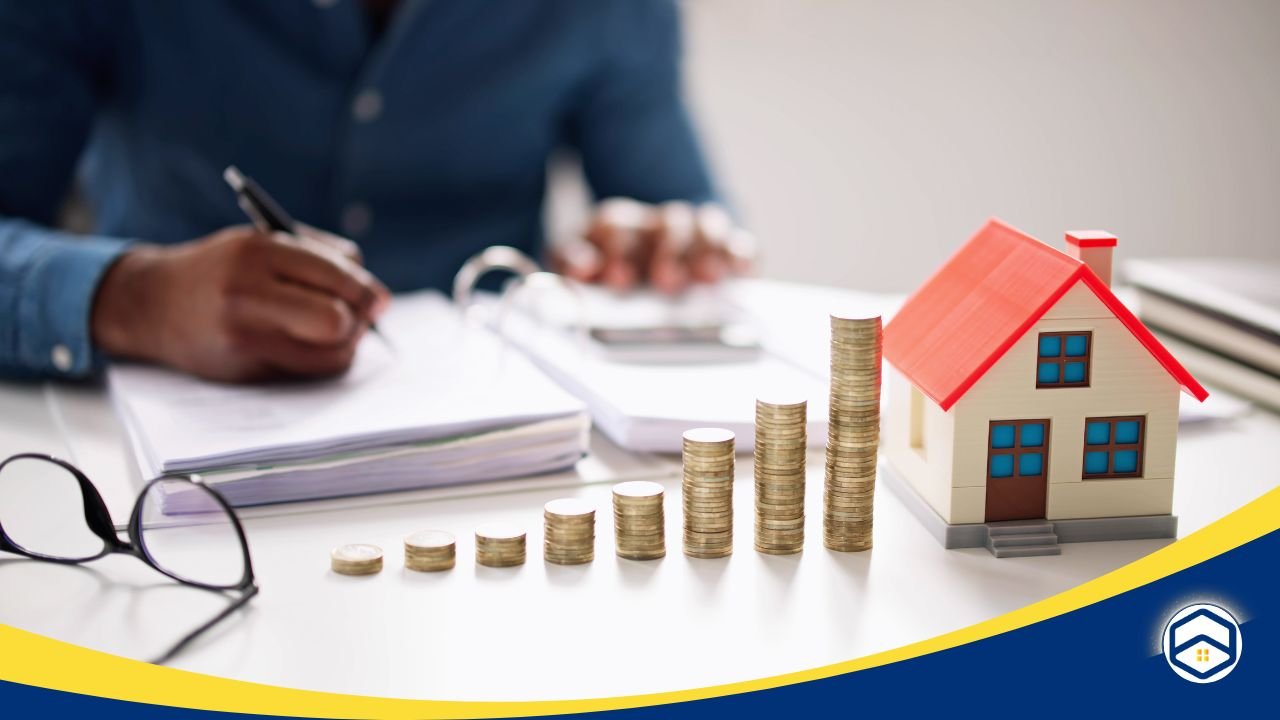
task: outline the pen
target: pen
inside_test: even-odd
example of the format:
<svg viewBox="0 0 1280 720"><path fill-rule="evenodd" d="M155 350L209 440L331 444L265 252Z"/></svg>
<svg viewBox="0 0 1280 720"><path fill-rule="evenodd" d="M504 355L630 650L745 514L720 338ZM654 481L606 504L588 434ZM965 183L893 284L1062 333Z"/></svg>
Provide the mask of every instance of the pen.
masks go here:
<svg viewBox="0 0 1280 720"><path fill-rule="evenodd" d="M231 165L224 170L223 178L236 193L239 206L256 226L264 232L276 231L297 234L297 223L256 181L240 172L235 166ZM373 321L369 325L370 330L379 336L388 347L392 347L390 342Z"/></svg>

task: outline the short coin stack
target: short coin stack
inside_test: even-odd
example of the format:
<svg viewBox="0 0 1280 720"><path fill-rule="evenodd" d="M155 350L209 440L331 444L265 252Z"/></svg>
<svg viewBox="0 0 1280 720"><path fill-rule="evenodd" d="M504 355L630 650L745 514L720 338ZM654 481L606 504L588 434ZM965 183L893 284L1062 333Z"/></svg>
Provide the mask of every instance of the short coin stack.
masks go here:
<svg viewBox="0 0 1280 720"><path fill-rule="evenodd" d="M588 503L571 498L552 500L544 505L544 557L546 561L557 564L568 565L588 563L594 559L595 532L595 509Z"/></svg>
<svg viewBox="0 0 1280 720"><path fill-rule="evenodd" d="M824 506L824 541L827 548L838 551L863 551L872 547L873 511L879 432L882 330L880 317L861 319L831 316L831 378L829 412L829 436L826 459Z"/></svg>
<svg viewBox="0 0 1280 720"><path fill-rule="evenodd" d="M501 523L495 523L478 526L475 531L476 559L478 564L490 567L511 567L524 564L526 557L526 535L523 529L515 526Z"/></svg>
<svg viewBox="0 0 1280 720"><path fill-rule="evenodd" d="M435 530L426 530L409 535L404 539L405 567L410 570L422 572L432 572L448 570L454 567L456 562L456 544L454 536L447 532Z"/></svg>
<svg viewBox="0 0 1280 720"><path fill-rule="evenodd" d="M349 544L333 548L331 552L331 569L337 573L347 575L368 575L375 574L381 571L383 567L383 551L378 546L367 544Z"/></svg>
<svg viewBox="0 0 1280 720"><path fill-rule="evenodd" d="M615 525L616 552L619 557L634 560L650 560L665 557L664 490L658 483L647 481L628 481L613 486L613 505Z"/></svg>
<svg viewBox="0 0 1280 720"><path fill-rule="evenodd" d="M807 402L802 399L773 398L769 401L758 399L756 403L754 472L755 484L755 547L758 552L777 555L792 554L802 551L804 542L805 461L807 444L806 427Z"/></svg>
<svg viewBox="0 0 1280 720"><path fill-rule="evenodd" d="M683 436L683 458L684 553L693 558L725 558L732 553L733 508L732 497L734 474L734 432L718 428L697 428L685 432Z"/></svg>

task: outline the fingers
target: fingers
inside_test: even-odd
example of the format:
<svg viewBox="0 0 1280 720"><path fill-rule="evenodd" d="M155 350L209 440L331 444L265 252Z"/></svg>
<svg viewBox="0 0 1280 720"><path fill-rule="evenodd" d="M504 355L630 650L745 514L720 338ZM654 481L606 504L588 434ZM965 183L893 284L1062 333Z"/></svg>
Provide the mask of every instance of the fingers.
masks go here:
<svg viewBox="0 0 1280 720"><path fill-rule="evenodd" d="M322 346L329 346L350 342L362 332L365 326L364 318L357 316L349 304L342 300L310 288L286 282L272 282L268 281L255 288L246 288L228 298L227 323L238 332L257 334L277 333L302 342Z"/></svg>
<svg viewBox="0 0 1280 720"><path fill-rule="evenodd" d="M353 262L363 265L363 257L359 246L354 242L348 239L302 223L297 223L296 236L314 240L327 246Z"/></svg>
<svg viewBox="0 0 1280 720"><path fill-rule="evenodd" d="M349 368L360 339L367 327L346 302L307 287L286 282L267 283L255 292L236 295L228 305L228 322L234 328L232 334L241 353L256 360L256 364L266 369L264 375L324 377L340 374Z"/></svg>
<svg viewBox="0 0 1280 720"><path fill-rule="evenodd" d="M698 209L696 220L696 238L687 257L689 272L695 281L705 283L717 283L729 273L730 267L728 254L729 238L734 229L733 223L727 212L719 205L705 204Z"/></svg>
<svg viewBox="0 0 1280 720"><path fill-rule="evenodd" d="M267 269L281 278L339 298L350 306L362 320L375 320L389 303L390 294L386 287L364 268L339 251L335 246L311 237L277 233L271 237L272 249L268 254Z"/></svg>
<svg viewBox="0 0 1280 720"><path fill-rule="evenodd" d="M663 204L655 214L655 220L645 238L647 249L645 265L649 282L659 291L673 294L684 290L690 280L690 273L686 263L686 258L694 243L696 232L695 212L693 206L688 203L676 201Z"/></svg>
<svg viewBox="0 0 1280 720"><path fill-rule="evenodd" d="M574 238L560 243L551 249L552 267L558 272L574 280L585 283L596 282L604 269L604 256L593 244L584 238Z"/></svg>
<svg viewBox="0 0 1280 720"><path fill-rule="evenodd" d="M553 261L560 272L578 281L601 283L616 290L627 290L644 281L660 291L674 294L682 291L692 283L716 283L729 276L750 272L755 250L754 238L736 226L726 210L715 203L696 206L684 201L673 201L654 206L623 198L612 198L602 202L583 239L562 243L553 250Z"/></svg>
<svg viewBox="0 0 1280 720"><path fill-rule="evenodd" d="M754 272L757 253L757 243L754 235L747 231L739 228L732 231L729 236L727 247L730 271L733 275L742 276L749 275Z"/></svg>
<svg viewBox="0 0 1280 720"><path fill-rule="evenodd" d="M265 332L250 332L241 337L245 347L267 367L283 376L320 377L330 377L344 373L353 363L357 343L351 342L325 347L306 343L279 333Z"/></svg>
<svg viewBox="0 0 1280 720"><path fill-rule="evenodd" d="M651 210L648 206L633 200L622 198L612 198L602 202L586 234L586 239L600 254L598 270L590 280L600 282L616 290L627 290L635 286L642 276L636 265L635 257L640 248L640 235L647 223Z"/></svg>

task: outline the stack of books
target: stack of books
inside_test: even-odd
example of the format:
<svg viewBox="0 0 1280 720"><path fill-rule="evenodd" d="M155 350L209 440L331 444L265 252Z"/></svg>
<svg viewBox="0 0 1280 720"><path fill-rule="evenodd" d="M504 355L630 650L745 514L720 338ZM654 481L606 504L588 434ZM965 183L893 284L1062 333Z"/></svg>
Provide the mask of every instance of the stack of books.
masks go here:
<svg viewBox="0 0 1280 720"><path fill-rule="evenodd" d="M1123 271L1127 281L1137 289L1139 302L1138 315L1190 371L1211 383L1274 409L1280 409L1280 263L1256 260L1201 258L1191 259L1134 260L1124 264Z"/></svg>

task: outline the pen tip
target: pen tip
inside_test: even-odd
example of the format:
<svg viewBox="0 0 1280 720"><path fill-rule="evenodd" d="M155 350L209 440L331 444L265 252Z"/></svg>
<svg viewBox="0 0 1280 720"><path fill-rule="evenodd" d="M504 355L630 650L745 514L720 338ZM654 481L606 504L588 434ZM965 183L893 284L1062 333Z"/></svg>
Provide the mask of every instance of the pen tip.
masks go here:
<svg viewBox="0 0 1280 720"><path fill-rule="evenodd" d="M231 186L233 190L240 191L244 185L244 177L235 165L230 165L223 171L223 179Z"/></svg>

